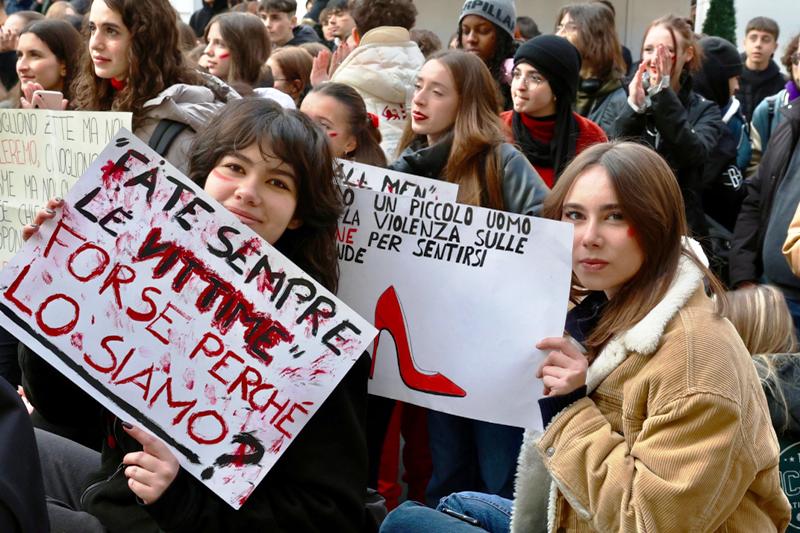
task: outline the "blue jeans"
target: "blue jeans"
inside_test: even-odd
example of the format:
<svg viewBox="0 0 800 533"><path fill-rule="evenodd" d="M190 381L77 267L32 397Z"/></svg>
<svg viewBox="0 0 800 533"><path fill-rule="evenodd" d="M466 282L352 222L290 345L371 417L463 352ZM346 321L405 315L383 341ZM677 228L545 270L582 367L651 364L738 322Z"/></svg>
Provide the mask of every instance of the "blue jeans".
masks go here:
<svg viewBox="0 0 800 533"><path fill-rule="evenodd" d="M435 510L412 501L407 501L390 513L381 526L380 533L412 533L416 532L435 533L476 533L482 531L493 533L509 533L510 527L512 501L498 496L474 492L460 492L442 499ZM474 526L458 518L445 514L445 508L478 520L479 526Z"/></svg>
<svg viewBox="0 0 800 533"><path fill-rule="evenodd" d="M442 497L463 491L473 491L499 495L507 499L513 497L513 485L517 461L522 441L523 429L469 419L430 410L428 416L430 447L433 466L432 475L426 491L426 502L431 507L435 507Z"/></svg>

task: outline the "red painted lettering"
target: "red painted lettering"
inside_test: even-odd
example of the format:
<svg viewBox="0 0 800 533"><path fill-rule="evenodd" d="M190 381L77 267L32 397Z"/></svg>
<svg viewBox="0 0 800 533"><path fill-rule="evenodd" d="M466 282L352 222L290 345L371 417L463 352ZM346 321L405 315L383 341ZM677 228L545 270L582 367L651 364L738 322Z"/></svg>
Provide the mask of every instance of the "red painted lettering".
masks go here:
<svg viewBox="0 0 800 533"><path fill-rule="evenodd" d="M169 302L159 316L154 319L145 329L164 344L169 344L168 338L171 331L169 327L166 327L165 331L159 332L153 326L158 322L162 320L168 324L173 324L173 319L166 314L171 308L187 322L191 320L190 316L186 314Z"/></svg>
<svg viewBox="0 0 800 533"><path fill-rule="evenodd" d="M101 274L109 264L110 260L109 254L103 249L95 244L87 242L82 245L74 252L70 256L67 261L67 267L69 272L78 280L82 282L88 282ZM74 263L77 258L87 250L94 250L100 253L99 261L93 270L86 275L80 275L74 271Z"/></svg>
<svg viewBox="0 0 800 533"><path fill-rule="evenodd" d="M155 303L148 295L148 293L152 292L159 295L162 294L160 290L154 287L147 287L142 290L141 297L143 302L147 303L149 310L145 312L138 312L129 307L126 311L126 314L132 319L136 321L148 321L153 319L157 311L157 307Z"/></svg>
<svg viewBox="0 0 800 533"><path fill-rule="evenodd" d="M30 263L22 269L17 277L14 281L4 293L4 297L11 302L20 310L27 315L31 315L32 313L31 309L29 308L16 298L15 293L22 281L30 270Z"/></svg>
<svg viewBox="0 0 800 533"><path fill-rule="evenodd" d="M48 335L54 337L70 333L78 321L80 312L78 304L75 300L64 294L54 294L47 298L40 306L36 313L35 317L37 324L42 331ZM72 318L65 324L61 326L55 326L45 323L44 318L44 312L52 303L61 300L67 302L73 309ZM55 316L63 317L65 313L59 311Z"/></svg>
<svg viewBox="0 0 800 533"><path fill-rule="evenodd" d="M130 284L136 277L135 271L131 267L118 263L116 263L109 274L105 279L98 294L102 294L110 287L112 287L116 303L118 308L121 309L122 305L120 291L120 286L123 284ZM122 274L127 274L127 277L126 277Z"/></svg>
<svg viewBox="0 0 800 533"><path fill-rule="evenodd" d="M62 241L58 240L58 236L62 229L66 231L82 241L86 241L86 238L78 233L73 229L65 224L63 218L59 220L55 229L51 235L43 255L44 257L48 257L52 246L55 242L61 246L66 247L68 246Z"/></svg>
<svg viewBox="0 0 800 533"><path fill-rule="evenodd" d="M199 444L204 444L208 445L212 444L216 444L222 441L226 436L228 432L227 426L224 420L219 414L212 410L208 410L195 413L189 418L187 425L188 435ZM195 425L199 420L213 418L219 426L219 435L212 438L207 438L196 433Z"/></svg>
<svg viewBox="0 0 800 533"><path fill-rule="evenodd" d="M222 341L218 337L211 333L206 333L190 355L189 359L191 360L196 356L198 352L202 350L207 357L212 357L221 354L224 349ZM217 347L210 351L206 348L207 342L212 339L217 343Z"/></svg>
<svg viewBox="0 0 800 533"><path fill-rule="evenodd" d="M213 367L209 370L209 374L224 384L226 385L230 382L221 377L217 372L218 370L229 366L227 360L230 358L235 358L239 363L244 363L243 359L232 351L228 351L220 360L215 363Z"/></svg>

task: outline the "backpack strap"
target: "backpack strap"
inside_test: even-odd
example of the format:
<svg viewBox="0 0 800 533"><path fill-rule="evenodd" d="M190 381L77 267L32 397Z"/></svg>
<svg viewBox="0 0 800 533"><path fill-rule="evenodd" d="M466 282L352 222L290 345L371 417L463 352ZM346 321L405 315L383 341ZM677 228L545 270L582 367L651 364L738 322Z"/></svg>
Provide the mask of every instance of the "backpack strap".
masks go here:
<svg viewBox="0 0 800 533"><path fill-rule="evenodd" d="M768 109L767 132L766 138L769 139L771 136L772 125L776 110L776 102L777 98L769 97L765 100L767 100ZM766 147L762 147L762 150Z"/></svg>
<svg viewBox="0 0 800 533"><path fill-rule="evenodd" d="M187 124L169 119L161 119L157 125L148 143L148 146L162 156L165 156L173 142L179 134L189 127Z"/></svg>

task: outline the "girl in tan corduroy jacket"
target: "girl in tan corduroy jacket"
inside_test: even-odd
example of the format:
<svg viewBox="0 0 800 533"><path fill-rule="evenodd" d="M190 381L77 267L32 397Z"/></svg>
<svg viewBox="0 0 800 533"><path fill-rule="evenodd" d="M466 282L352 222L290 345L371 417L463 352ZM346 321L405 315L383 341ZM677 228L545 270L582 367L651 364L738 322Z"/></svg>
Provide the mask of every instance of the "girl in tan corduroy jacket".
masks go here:
<svg viewBox="0 0 800 533"><path fill-rule="evenodd" d="M584 341L587 357L566 339L545 339L538 346L551 351L539 369L547 395L540 403L546 427L542 434L527 433L520 457L511 530L518 533L544 530L570 532L785 531L791 511L780 485L777 442L762 389L750 356L730 322L718 316L703 287L706 279L714 289L718 284L688 245L680 191L670 169L662 159L643 146L625 143L600 145L581 154L565 172L545 205L545 215L574 223L573 266L577 295L605 293L607 300Z"/></svg>

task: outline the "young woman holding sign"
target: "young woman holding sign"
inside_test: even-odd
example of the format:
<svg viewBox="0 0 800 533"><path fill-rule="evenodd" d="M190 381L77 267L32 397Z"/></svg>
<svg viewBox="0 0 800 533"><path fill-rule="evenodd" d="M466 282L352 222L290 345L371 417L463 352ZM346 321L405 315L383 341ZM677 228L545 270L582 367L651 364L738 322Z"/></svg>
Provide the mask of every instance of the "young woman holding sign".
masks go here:
<svg viewBox="0 0 800 533"><path fill-rule="evenodd" d="M401 156L390 167L395 170L458 183L458 202L528 215L537 214L548 191L547 187L525 157L505 140L498 114L494 80L485 64L477 55L455 50L436 54L424 64L417 77L410 118L400 142ZM521 429L471 420L431 411L428 417L433 470L426 497L429 503L435 504L439 498L457 490L486 490L510 497L517 456L522 436Z"/></svg>
<svg viewBox="0 0 800 533"><path fill-rule="evenodd" d="M74 100L75 109L101 111L128 111L133 113L133 130L138 137L146 142L152 141L159 126L170 125L176 135L162 153L174 166L186 172L188 149L195 132L204 128L209 118L226 100L238 98L238 94L229 87L210 77L202 75L187 64L180 49L180 34L176 23L177 13L167 0L95 0L92 4L85 30L88 41L88 51L76 80ZM164 139L159 128L159 139Z"/></svg>
<svg viewBox="0 0 800 533"><path fill-rule="evenodd" d="M37 433L48 495L62 504L49 506L51 525L59 531L200 531L311 531L362 532L367 465L364 419L369 361L365 355L339 384L238 512L184 470L163 442L107 414L106 436L101 455L45 432ZM204 186L205 191L329 290L336 291L338 272L335 235L342 204L326 136L305 116L259 99L246 99L229 104L214 120L215 127L204 130L195 138L190 159L190 176ZM26 351L22 358L26 393L37 409L57 408L64 398L63 378L38 356ZM53 217L61 201L51 201L48 210L38 213L36 224ZM84 416L80 406L69 405L72 418ZM29 238L38 228L26 227L23 234Z"/></svg>
<svg viewBox="0 0 800 533"><path fill-rule="evenodd" d="M519 459L513 513L510 501L487 494L461 493L442 500L439 512L409 504L388 517L381 532L431 531L435 522L442 531L476 531L468 522L493 532L567 531L641 531L643 527L653 531L784 531L790 518L790 507L780 487L777 444L758 377L748 352L731 324L719 316L705 291L704 281L722 298L721 286L691 249L679 186L667 163L650 149L633 143L596 145L579 155L560 178L545 205L544 215L574 224L572 298L576 304L566 320L567 337L542 339L536 346L548 355L535 371L545 390L540 406L545 432L527 435Z"/></svg>

